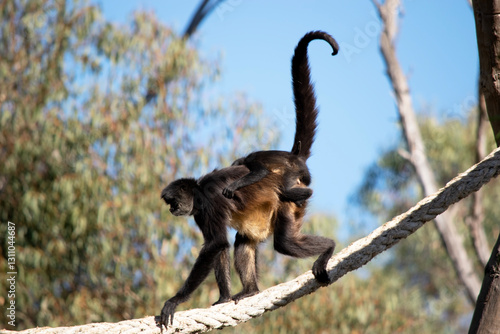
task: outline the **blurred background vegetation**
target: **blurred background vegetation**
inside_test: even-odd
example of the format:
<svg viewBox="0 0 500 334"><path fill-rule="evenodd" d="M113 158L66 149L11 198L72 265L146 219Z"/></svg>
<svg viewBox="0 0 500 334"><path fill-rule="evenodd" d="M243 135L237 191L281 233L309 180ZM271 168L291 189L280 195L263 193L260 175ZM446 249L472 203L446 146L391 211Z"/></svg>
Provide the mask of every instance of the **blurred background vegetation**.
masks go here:
<svg viewBox="0 0 500 334"><path fill-rule="evenodd" d="M244 95L207 97L206 90L219 76L219 59L203 59L194 44L186 41L151 13L137 12L131 21L123 25L106 22L99 8L86 1L17 0L0 2L0 268L0 308L6 308L7 220L16 223L16 309L18 329L40 326L56 326L128 319L158 314L165 300L176 292L191 268L202 241L193 221L171 217L159 197L162 187L178 176L200 176L211 165L227 166L235 157L233 152L272 147L279 135L265 130L272 126L259 104L248 100ZM363 333L453 333L466 331L473 309L464 296L435 229L430 224L360 271L348 275L333 285L277 311L228 331L270 333L314 332ZM399 155L398 146L388 148L366 173L365 180L353 198L353 205L382 222L412 206L422 195L412 167ZM428 156L439 175L441 185L474 163L474 135L478 112L473 108L468 119L438 119L430 113L420 116L422 132L428 146ZM314 260L293 260L273 253L271 243L262 245L261 288L285 281L309 269ZM485 227L491 245L500 228L492 223L500 214L498 181L484 188ZM218 297L214 279L210 278L181 309L210 306ZM337 222L333 216L311 215L305 227L306 231L336 238ZM350 240L340 240L339 248L374 228L373 224L360 221L351 224ZM466 200L457 209L457 223L465 234L471 203ZM6 312L0 313L0 327L7 326ZM240 285L235 277L233 288L236 292Z"/></svg>

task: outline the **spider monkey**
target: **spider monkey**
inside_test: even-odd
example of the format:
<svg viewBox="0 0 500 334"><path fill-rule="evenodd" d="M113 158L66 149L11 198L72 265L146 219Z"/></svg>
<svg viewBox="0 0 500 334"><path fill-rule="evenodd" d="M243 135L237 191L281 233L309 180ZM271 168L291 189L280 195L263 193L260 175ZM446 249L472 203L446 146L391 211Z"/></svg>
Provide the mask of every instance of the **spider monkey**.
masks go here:
<svg viewBox="0 0 500 334"><path fill-rule="evenodd" d="M314 92L314 88L311 82L307 51L308 43L316 39L322 39L329 43L333 50L332 55L337 55L339 47L334 38L322 31L314 31L306 34L299 42L295 49L292 61L292 78L296 116L296 131L293 145L291 151L257 151L235 161L232 165L244 165L250 170L248 174L234 182L223 190L223 195L228 198L232 198L235 191L257 182L270 173L277 173L282 175L280 184L282 200L291 201L300 205L301 201L296 199L312 194L311 189L304 187L294 188L296 179L308 187L311 181L311 176L306 163L311 153L311 147L314 140L317 123L316 119L318 114Z"/></svg>
<svg viewBox="0 0 500 334"><path fill-rule="evenodd" d="M316 126L317 113L313 89L309 77L309 68L307 58L307 44L314 39L324 39L330 42L336 54L338 47L334 39L325 33L313 32L303 36L296 49L292 62L292 71L297 117L296 135L292 152L276 151L260 151L238 160L230 167L214 171L198 179L185 178L174 181L163 189L161 197L170 207L170 212L177 216L193 215L196 223L202 232L205 242L190 274L177 294L165 302L160 316L155 318L161 327L172 323L175 310L177 305L187 300L191 294L205 279L213 268L220 293L219 299L215 304L233 300L237 302L243 298L258 293L257 245L274 233L274 249L283 254L300 258L319 255L313 266L312 271L316 279L321 283L329 283L326 266L335 248L335 242L328 238L301 234L301 229L307 201L313 191L307 187L310 183L310 175L305 162L309 156ZM227 237L227 226L236 229L234 256L235 267L243 286L242 291L231 297L230 290L230 278L229 243Z"/></svg>
<svg viewBox="0 0 500 334"><path fill-rule="evenodd" d="M326 269L326 263L332 254L335 244L332 240L318 236L304 235L299 232L303 216L293 216L295 203L280 201L278 184L281 175L272 172L259 181L235 192L233 199L228 199L222 195L222 189L250 172L244 165L237 165L214 171L198 179L190 178L182 178L174 181L164 188L161 195L166 204L170 205L170 212L176 216L193 216L204 237L204 244L188 277L175 296L166 301L159 316L155 318L160 327L172 324L175 310L178 304L187 301L192 293L206 278L213 268L220 295L216 304L227 302L232 300L236 302L245 297L255 294L259 291L257 283L257 245L274 233L274 247L279 252L298 257L303 257L321 254L314 264L313 272L317 279L325 283L329 281ZM227 225L237 230L235 241L234 262L243 287L241 292L231 297L230 280L230 267L229 242L227 236ZM298 198L304 201L308 198Z"/></svg>

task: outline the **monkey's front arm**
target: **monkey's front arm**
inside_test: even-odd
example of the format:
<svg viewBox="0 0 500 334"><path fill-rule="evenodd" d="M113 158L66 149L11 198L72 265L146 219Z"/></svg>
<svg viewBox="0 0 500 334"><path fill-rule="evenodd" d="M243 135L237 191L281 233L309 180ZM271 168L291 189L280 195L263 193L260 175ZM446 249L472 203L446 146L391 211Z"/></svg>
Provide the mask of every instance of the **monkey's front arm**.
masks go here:
<svg viewBox="0 0 500 334"><path fill-rule="evenodd" d="M211 241L211 243L207 239L205 244L200 251L200 253L188 277L182 287L175 296L166 301L159 317L154 317L159 327L165 326L166 329L169 324L173 324L173 320L176 307L181 303L187 301L192 293L206 278L215 266L215 262L220 259L221 252L226 251L230 246L227 240Z"/></svg>

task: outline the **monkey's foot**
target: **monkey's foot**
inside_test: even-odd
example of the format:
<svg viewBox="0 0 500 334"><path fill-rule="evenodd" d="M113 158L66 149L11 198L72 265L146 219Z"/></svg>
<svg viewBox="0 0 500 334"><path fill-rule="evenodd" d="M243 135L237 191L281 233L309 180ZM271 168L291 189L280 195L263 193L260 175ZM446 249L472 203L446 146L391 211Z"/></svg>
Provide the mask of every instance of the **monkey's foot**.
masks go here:
<svg viewBox="0 0 500 334"><path fill-rule="evenodd" d="M218 301L217 301L213 304L212 305L212 306L228 302L232 301L232 298L230 297L220 297Z"/></svg>
<svg viewBox="0 0 500 334"><path fill-rule="evenodd" d="M327 270L323 271L314 275L317 281L322 284L330 284L331 282L331 281L326 271Z"/></svg>
<svg viewBox="0 0 500 334"><path fill-rule="evenodd" d="M252 291L242 291L238 293L232 297L232 300L234 300L236 304L241 300L248 297L252 296L259 293L259 290L256 290Z"/></svg>
<svg viewBox="0 0 500 334"><path fill-rule="evenodd" d="M312 269L313 274L318 282L322 284L328 284L333 283L328 274L327 267L328 262L332 255L335 245L334 241L325 238L325 240L328 240L332 245L326 252L319 256L317 260L314 263Z"/></svg>
<svg viewBox="0 0 500 334"><path fill-rule="evenodd" d="M331 280L328 275L326 268L316 268L318 267L314 265L312 269L313 274L318 282L322 284L330 284L331 282Z"/></svg>

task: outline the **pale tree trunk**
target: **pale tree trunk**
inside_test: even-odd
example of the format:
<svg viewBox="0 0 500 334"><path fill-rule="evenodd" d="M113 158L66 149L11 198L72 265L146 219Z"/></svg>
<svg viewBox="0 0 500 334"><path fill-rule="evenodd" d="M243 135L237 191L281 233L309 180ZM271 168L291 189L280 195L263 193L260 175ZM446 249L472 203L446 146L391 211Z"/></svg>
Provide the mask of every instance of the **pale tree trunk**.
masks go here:
<svg viewBox="0 0 500 334"><path fill-rule="evenodd" d="M480 89L485 98L486 107L497 145L500 146L500 0L484 0L480 1L472 0L476 27L476 31L480 64ZM469 330L469 334L482 333L500 333L500 234L485 269L485 275Z"/></svg>
<svg viewBox="0 0 500 334"><path fill-rule="evenodd" d="M383 23L383 29L380 42L382 54L387 67L387 73L392 85L395 96L401 123L409 152L406 154L414 167L424 192L426 196L432 194L438 189L433 172L427 159L423 142L412 103L407 81L398 61L395 50L394 42L398 29L398 17L400 4L400 0L387 0L382 4L373 0L377 8ZM434 220L441 239L458 277L464 287L469 301L474 304L480 289L480 281L474 269L473 264L466 251L462 238L452 220L452 215L448 212L444 212Z"/></svg>

